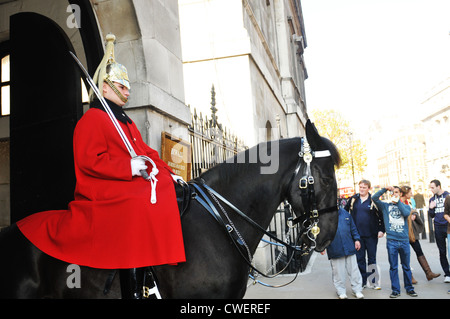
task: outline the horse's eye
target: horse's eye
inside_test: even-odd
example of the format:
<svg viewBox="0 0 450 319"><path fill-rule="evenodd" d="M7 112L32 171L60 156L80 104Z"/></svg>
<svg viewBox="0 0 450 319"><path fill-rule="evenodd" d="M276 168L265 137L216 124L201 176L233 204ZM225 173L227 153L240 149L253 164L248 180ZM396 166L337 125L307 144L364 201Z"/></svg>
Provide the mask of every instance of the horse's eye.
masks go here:
<svg viewBox="0 0 450 319"><path fill-rule="evenodd" d="M322 185L326 187L328 187L332 184L333 180L334 179L328 178L322 178L321 181Z"/></svg>

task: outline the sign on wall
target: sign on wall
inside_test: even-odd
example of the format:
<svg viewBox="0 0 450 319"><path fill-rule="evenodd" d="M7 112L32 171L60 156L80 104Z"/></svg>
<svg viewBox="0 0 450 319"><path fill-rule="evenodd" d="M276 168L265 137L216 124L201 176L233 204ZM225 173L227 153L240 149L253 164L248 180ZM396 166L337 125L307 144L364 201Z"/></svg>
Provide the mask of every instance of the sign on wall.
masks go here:
<svg viewBox="0 0 450 319"><path fill-rule="evenodd" d="M191 147L190 143L178 138L174 137L170 134L166 132L161 132L161 140L162 160L167 163L174 173L182 177L186 181L191 180Z"/></svg>

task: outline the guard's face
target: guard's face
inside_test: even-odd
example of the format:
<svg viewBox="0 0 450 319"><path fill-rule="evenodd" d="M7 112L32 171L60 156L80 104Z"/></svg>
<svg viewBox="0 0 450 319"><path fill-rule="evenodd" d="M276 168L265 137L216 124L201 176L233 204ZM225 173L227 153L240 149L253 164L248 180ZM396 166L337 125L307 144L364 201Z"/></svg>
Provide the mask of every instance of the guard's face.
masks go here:
<svg viewBox="0 0 450 319"><path fill-rule="evenodd" d="M116 104L120 106L122 106L126 104L126 102L123 102L119 97L108 84L104 82L103 85L103 96ZM127 87L126 87L120 83L116 82L113 82L116 87L123 96L128 99L130 93Z"/></svg>

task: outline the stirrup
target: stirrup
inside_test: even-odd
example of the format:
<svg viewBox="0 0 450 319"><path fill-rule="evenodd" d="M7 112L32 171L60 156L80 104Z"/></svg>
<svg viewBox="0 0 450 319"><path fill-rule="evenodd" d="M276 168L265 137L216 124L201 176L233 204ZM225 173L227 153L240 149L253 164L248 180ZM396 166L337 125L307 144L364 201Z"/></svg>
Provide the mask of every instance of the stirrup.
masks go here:
<svg viewBox="0 0 450 319"><path fill-rule="evenodd" d="M156 282L155 285L153 288L146 287L148 286L143 286L143 296L142 294L143 299L147 299L151 296L149 295L155 295L157 299L162 299L162 298L156 285Z"/></svg>
<svg viewBox="0 0 450 319"><path fill-rule="evenodd" d="M144 299L148 299L151 295L155 295L157 300L158 299L162 299L158 288L156 282L155 278L152 271L150 267L149 267L145 270L144 275L144 283L142 287L142 298Z"/></svg>

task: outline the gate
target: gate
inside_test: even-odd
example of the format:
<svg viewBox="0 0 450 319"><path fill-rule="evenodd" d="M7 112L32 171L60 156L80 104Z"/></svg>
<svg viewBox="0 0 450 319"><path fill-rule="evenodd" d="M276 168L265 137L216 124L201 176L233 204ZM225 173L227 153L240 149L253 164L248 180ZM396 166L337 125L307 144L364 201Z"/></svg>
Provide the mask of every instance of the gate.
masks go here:
<svg viewBox="0 0 450 319"><path fill-rule="evenodd" d="M295 227L291 229L288 225L288 221L296 216L292 216L290 204L285 200L278 208L268 228L268 232L288 243L300 245L302 243L299 237L298 229ZM279 244L271 244L270 261L272 267L266 271L269 276L279 272L285 268L293 251ZM281 273L285 274L296 273L300 270L301 273L305 270L311 254L303 256L296 251L291 262L287 268Z"/></svg>
<svg viewBox="0 0 450 319"><path fill-rule="evenodd" d="M211 94L211 120L207 116L203 118L202 114L197 115L196 108L194 111L191 124L188 128L192 150L192 167L192 179L200 176L203 172L216 165L223 162L227 159L246 149L243 142L218 123L216 114L217 110L215 106L215 89L212 85Z"/></svg>

